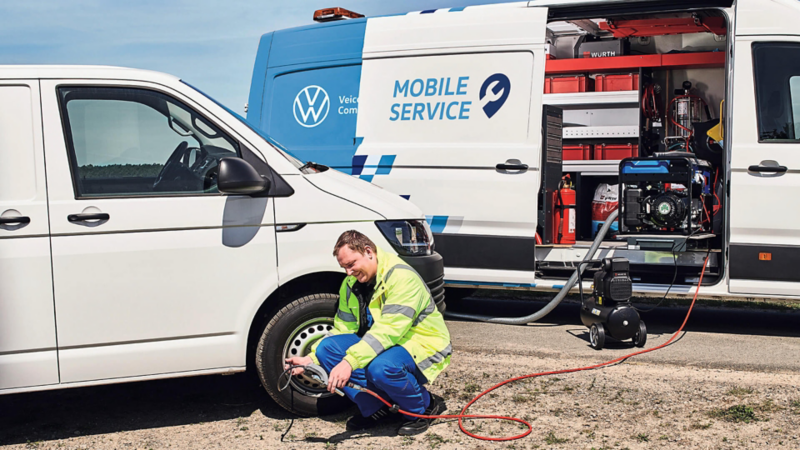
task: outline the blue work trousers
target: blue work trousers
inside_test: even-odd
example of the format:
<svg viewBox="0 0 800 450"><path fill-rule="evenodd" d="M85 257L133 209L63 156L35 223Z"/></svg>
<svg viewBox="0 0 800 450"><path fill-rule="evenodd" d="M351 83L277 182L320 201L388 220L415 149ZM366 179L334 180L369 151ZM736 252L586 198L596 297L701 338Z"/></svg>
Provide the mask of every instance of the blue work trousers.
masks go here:
<svg viewBox="0 0 800 450"><path fill-rule="evenodd" d="M395 403L403 410L422 415L430 402L430 395L424 385L428 381L418 368L407 350L398 345L390 348L379 355L364 369L353 370L349 381L362 387L366 387L391 403ZM315 351L321 365L328 373L343 360L348 348L361 340L356 334L343 334L324 338ZM362 415L366 417L376 412L385 405L368 394L346 387L342 390L359 408Z"/></svg>

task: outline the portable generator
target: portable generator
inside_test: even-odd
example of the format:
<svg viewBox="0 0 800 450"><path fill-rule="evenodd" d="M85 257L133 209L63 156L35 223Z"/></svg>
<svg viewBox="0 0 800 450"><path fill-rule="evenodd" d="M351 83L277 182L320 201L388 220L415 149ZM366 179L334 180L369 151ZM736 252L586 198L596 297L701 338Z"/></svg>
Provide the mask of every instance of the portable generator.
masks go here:
<svg viewBox="0 0 800 450"><path fill-rule="evenodd" d="M647 334L645 324L640 318L638 312L632 307L630 300L632 293L632 283L629 273L629 261L624 258L604 258L602 262L602 267L594 275L592 296L582 300L580 314L582 323L590 329L589 337L591 347L598 350L603 348L607 335L621 341L631 339L636 347L642 347L646 344Z"/></svg>
<svg viewBox="0 0 800 450"><path fill-rule="evenodd" d="M712 168L708 162L699 160L690 153L682 152L655 154L656 158L627 158L621 161L620 172L621 199L620 203L619 226L620 234L625 235L641 234L686 236L712 232L712 217L709 211L713 211Z"/></svg>

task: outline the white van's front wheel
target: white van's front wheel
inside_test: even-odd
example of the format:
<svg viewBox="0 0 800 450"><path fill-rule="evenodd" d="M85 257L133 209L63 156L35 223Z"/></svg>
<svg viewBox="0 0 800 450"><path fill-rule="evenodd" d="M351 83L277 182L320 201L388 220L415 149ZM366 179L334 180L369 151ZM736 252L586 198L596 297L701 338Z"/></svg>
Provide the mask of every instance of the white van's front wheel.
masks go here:
<svg viewBox="0 0 800 450"><path fill-rule="evenodd" d="M291 302L279 310L266 326L259 341L255 358L256 367L262 384L271 397L282 407L298 415L307 416L325 415L339 412L350 404L349 400L328 392L312 378L303 375L292 377L288 388L282 391L278 389L278 379L283 371L285 357L308 355L312 344L320 339L333 327L333 319L338 303L338 296L331 294L311 294Z"/></svg>

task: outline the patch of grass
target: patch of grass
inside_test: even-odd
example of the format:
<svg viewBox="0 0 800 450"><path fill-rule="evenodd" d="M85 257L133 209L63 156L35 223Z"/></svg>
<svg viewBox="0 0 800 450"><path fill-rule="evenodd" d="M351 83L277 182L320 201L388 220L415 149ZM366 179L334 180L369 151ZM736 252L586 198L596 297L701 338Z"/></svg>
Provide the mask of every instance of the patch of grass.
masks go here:
<svg viewBox="0 0 800 450"><path fill-rule="evenodd" d="M658 440L667 440L670 438L666 435L663 435L659 436Z"/></svg>
<svg viewBox="0 0 800 450"><path fill-rule="evenodd" d="M756 416L753 408L742 404L738 405L735 405L728 408L716 408L707 413L710 417L736 423L746 423L755 422L759 420Z"/></svg>
<svg viewBox="0 0 800 450"><path fill-rule="evenodd" d="M570 386L564 386L563 391L567 392L571 392L574 391L574 388Z"/></svg>
<svg viewBox="0 0 800 450"><path fill-rule="evenodd" d="M784 409L778 405L776 405L772 399L767 399L762 403L755 408L758 412L774 412Z"/></svg>
<svg viewBox="0 0 800 450"><path fill-rule="evenodd" d="M792 400L789 405L791 409L794 414L800 414L800 400Z"/></svg>
<svg viewBox="0 0 800 450"><path fill-rule="evenodd" d="M273 425L273 430L277 432L279 432L283 431L286 427L284 424L280 423L276 423L274 424Z"/></svg>
<svg viewBox="0 0 800 450"><path fill-rule="evenodd" d="M464 390L465 393L475 393L479 391L480 391L480 387L478 384L474 383L469 383L465 385Z"/></svg>
<svg viewBox="0 0 800 450"><path fill-rule="evenodd" d="M236 425L239 426L240 426L246 422L246 419L242 417L238 417L240 418L237 418Z"/></svg>
<svg viewBox="0 0 800 450"><path fill-rule="evenodd" d="M440 445L449 441L441 436L435 433L430 433L425 436L425 439L428 443L431 449L435 449Z"/></svg>
<svg viewBox="0 0 800 450"><path fill-rule="evenodd" d="M512 397L512 401L516 403L523 403L527 402L531 400L531 397L527 395L523 394L514 394Z"/></svg>
<svg viewBox="0 0 800 450"><path fill-rule="evenodd" d="M705 424L699 423L694 423L690 425L690 429L695 430L704 430L710 428L713 424L713 422L710 422Z"/></svg>
<svg viewBox="0 0 800 450"><path fill-rule="evenodd" d="M560 438L556 436L555 435L553 431L551 431L545 436L544 440L548 445L552 445L565 443L568 442L568 438Z"/></svg>
<svg viewBox="0 0 800 450"><path fill-rule="evenodd" d="M415 441L415 438L412 436L404 436L402 440L402 446L406 446L413 445Z"/></svg>
<svg viewBox="0 0 800 450"><path fill-rule="evenodd" d="M754 394L754 390L752 388L742 387L738 387L738 386L733 388L726 392L726 395L730 395L738 397L742 397L746 395Z"/></svg>
<svg viewBox="0 0 800 450"><path fill-rule="evenodd" d="M563 412L563 409L561 408L557 408L551 411L555 417L560 417Z"/></svg>
<svg viewBox="0 0 800 450"><path fill-rule="evenodd" d="M640 442L649 442L650 440L649 435L648 435L644 433L640 433L634 436L634 438Z"/></svg>
<svg viewBox="0 0 800 450"><path fill-rule="evenodd" d="M249 427L245 426L244 426L240 428L240 431L248 431L249 429Z"/></svg>

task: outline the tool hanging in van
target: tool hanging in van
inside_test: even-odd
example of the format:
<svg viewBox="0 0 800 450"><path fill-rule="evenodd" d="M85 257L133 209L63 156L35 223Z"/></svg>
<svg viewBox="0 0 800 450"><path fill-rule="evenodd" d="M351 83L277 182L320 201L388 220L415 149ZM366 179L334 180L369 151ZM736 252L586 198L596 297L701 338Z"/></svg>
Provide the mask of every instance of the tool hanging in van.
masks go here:
<svg viewBox="0 0 800 450"><path fill-rule="evenodd" d="M709 121L711 116L707 103L699 96L691 93L692 85L691 81L683 81L683 89L674 90L676 95L670 102L670 116L668 126L668 135L663 139L667 149L671 151L676 150L689 152L693 151L692 139L694 132L693 125L702 121L702 114L704 110Z"/></svg>

